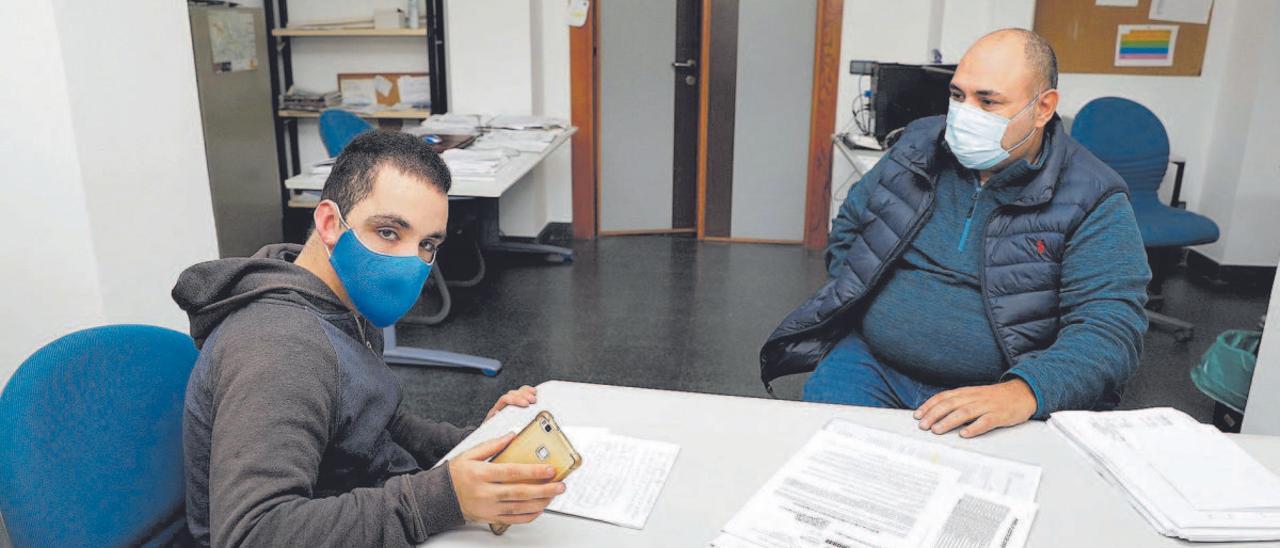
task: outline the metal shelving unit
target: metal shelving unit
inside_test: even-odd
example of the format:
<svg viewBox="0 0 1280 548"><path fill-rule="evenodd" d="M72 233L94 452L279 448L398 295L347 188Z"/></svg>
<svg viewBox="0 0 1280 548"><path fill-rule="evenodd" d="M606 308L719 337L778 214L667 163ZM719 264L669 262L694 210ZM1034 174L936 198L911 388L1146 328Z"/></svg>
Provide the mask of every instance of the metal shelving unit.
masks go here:
<svg viewBox="0 0 1280 548"><path fill-rule="evenodd" d="M380 120L422 119L433 113L447 113L448 103L446 80L443 0L426 0L426 26L418 29L330 29L320 30L288 28L288 0L265 0L264 6L268 48L274 54L269 56L272 110L274 119L276 152L284 219L285 241L302 241L298 236L303 235L310 220L310 211L289 207L290 194L283 184L284 180L301 172L298 132L299 119L319 117L316 113L280 109L279 95L293 85L293 39L315 37L341 37L351 39L371 37L394 37L425 38L432 104L430 110L390 111L375 113L364 117ZM307 214L301 219L300 211Z"/></svg>

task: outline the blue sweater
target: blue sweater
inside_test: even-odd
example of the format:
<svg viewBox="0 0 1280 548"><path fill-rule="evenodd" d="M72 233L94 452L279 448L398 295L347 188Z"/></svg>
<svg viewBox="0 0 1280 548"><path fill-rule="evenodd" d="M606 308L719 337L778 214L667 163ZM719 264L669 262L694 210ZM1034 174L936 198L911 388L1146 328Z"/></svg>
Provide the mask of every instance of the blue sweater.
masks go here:
<svg viewBox="0 0 1280 548"><path fill-rule="evenodd" d="M1142 241L1128 198L1120 193L1107 199L1089 214L1069 239L1062 263L1061 328L1057 342L1038 356L1023 361L1010 371L986 316L978 277L983 259L980 238L987 219L997 205L1011 202L1040 167L1043 157L1033 164L1020 160L991 177L985 185L979 186L976 173L949 161L938 173L936 203L929 219L878 288L869 295L858 328L874 354L882 363L924 382L948 388L998 382L1016 375L1026 380L1037 397L1039 419L1056 410L1041 400L1035 381L1019 373L1019 369L1045 363L1060 364L1063 378L1052 380L1068 386L1079 384L1074 380L1098 368L1119 369L1128 379L1138 366L1139 350L1113 333L1143 333L1147 327L1143 309L1149 273ZM858 185L849 192L855 207L864 207L870 185Z"/></svg>

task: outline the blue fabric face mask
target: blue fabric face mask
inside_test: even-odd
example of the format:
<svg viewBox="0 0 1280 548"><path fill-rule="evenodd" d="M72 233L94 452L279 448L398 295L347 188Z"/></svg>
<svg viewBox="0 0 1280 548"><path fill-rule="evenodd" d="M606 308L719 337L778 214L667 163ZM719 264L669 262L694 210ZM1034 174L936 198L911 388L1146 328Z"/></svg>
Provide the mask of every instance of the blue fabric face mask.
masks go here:
<svg viewBox="0 0 1280 548"><path fill-rule="evenodd" d="M1008 150L1002 148L1002 140L1009 124L1029 110L1038 100L1040 93L1033 100L1011 118L1007 118L964 103L952 100L949 107L946 123L945 139L953 154L962 165L970 169L979 170L989 169L1008 158L1011 151L1025 144L1035 132L1034 128L1020 141Z"/></svg>
<svg viewBox="0 0 1280 548"><path fill-rule="evenodd" d="M386 255L373 251L363 244L339 212L339 220L348 228L339 238L330 254L330 262L358 312L379 328L390 326L403 316L416 302L431 271L432 264L425 262L417 255L400 256Z"/></svg>

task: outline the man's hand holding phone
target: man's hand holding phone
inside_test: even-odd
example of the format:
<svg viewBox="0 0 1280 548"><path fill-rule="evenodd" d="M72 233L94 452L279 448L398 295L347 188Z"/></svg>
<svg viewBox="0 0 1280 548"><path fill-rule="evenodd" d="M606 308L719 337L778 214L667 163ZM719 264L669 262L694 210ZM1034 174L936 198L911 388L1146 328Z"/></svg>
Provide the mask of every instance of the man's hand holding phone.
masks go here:
<svg viewBox="0 0 1280 548"><path fill-rule="evenodd" d="M486 442L459 455L448 463L454 489L463 515L468 521L509 525L529 523L541 515L554 497L564 492L566 486L561 482L546 483L556 476L555 468L544 464L501 464L486 462L510 444L516 434L509 434Z"/></svg>

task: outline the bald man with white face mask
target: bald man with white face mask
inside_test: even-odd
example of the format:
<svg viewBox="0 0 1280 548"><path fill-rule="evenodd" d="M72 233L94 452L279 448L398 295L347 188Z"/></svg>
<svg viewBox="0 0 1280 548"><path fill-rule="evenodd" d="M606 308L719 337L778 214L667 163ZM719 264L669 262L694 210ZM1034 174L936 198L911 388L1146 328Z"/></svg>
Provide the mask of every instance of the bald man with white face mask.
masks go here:
<svg viewBox="0 0 1280 548"><path fill-rule="evenodd" d="M1064 133L1056 108L1058 101L1056 57L1047 41L1028 30L1006 29L984 36L965 53L951 82L949 114L913 121L887 155L851 190L833 224L827 251L829 282L782 322L761 351L762 380L814 369L804 388L805 400L914 410L920 427L941 434L958 429L966 438L1066 409L1104 409L1114 407L1137 367L1147 321L1143 310L1150 273L1123 179Z"/></svg>

